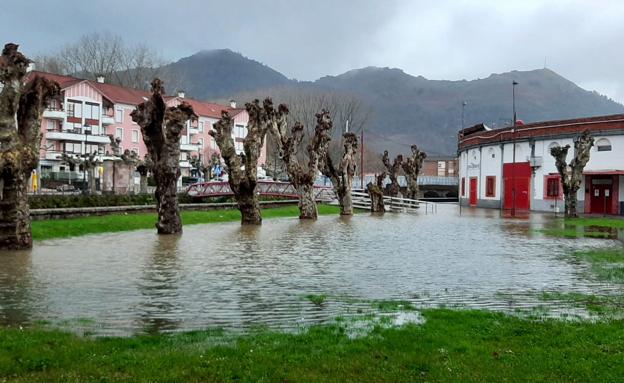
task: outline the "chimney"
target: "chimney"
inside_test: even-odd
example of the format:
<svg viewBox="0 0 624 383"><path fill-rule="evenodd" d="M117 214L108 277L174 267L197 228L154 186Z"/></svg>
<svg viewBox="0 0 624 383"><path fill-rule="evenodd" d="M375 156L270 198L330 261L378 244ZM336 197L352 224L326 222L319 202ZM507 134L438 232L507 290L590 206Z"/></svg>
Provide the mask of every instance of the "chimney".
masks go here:
<svg viewBox="0 0 624 383"><path fill-rule="evenodd" d="M236 108L236 101L234 100L230 100L230 107L234 109Z"/></svg>
<svg viewBox="0 0 624 383"><path fill-rule="evenodd" d="M96 81L99 83L104 83L105 81L105 77L103 75L99 75L96 77Z"/></svg>
<svg viewBox="0 0 624 383"><path fill-rule="evenodd" d="M186 97L185 96L185 92L182 90L178 90L177 95L177 97L182 98Z"/></svg>

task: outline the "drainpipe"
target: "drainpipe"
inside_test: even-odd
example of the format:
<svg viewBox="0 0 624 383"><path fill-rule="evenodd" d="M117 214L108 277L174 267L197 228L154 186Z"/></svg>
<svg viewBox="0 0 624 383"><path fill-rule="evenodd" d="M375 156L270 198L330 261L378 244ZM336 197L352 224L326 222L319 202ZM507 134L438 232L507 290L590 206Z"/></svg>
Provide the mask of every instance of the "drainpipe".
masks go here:
<svg viewBox="0 0 624 383"><path fill-rule="evenodd" d="M500 155L501 159L500 160L500 190L499 197L500 203L499 216L502 216L504 205L504 150L505 144L501 142L500 147L501 150Z"/></svg>
<svg viewBox="0 0 624 383"><path fill-rule="evenodd" d="M477 200L477 206L479 206L479 200L481 195L482 181L482 148L480 145L479 150L479 179L478 183Z"/></svg>

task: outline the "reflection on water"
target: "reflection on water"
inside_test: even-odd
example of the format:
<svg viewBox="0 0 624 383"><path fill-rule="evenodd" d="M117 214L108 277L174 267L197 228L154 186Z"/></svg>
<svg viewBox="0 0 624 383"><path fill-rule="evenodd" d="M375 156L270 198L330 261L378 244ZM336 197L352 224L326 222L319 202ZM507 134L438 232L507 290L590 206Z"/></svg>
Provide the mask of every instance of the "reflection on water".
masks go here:
<svg viewBox="0 0 624 383"><path fill-rule="evenodd" d="M562 257L566 252L581 248L614 244L611 240L584 239L576 240L549 238L534 231L552 222L551 216L533 214L523 219L501 218L496 210L463 209L461 218L455 206L440 206L436 215L387 214L382 217L363 214L348 218L333 216L322 217L316 222L282 219L267 220L262 227L241 226L237 223L187 226L182 236L158 236L151 230L99 235L39 242L30 253L0 253L0 322L5 324L30 323L37 320L48 320L57 323L82 317L94 320L99 334L125 334L138 331L157 332L219 327L239 330L262 324L283 329L324 322L369 306L362 300L395 299L409 300L419 306L452 305L507 310L559 303L537 301L533 292L560 290L600 294L612 290L613 286L585 279L586 265ZM328 294L328 300L321 306L316 306L302 297L309 294Z"/></svg>

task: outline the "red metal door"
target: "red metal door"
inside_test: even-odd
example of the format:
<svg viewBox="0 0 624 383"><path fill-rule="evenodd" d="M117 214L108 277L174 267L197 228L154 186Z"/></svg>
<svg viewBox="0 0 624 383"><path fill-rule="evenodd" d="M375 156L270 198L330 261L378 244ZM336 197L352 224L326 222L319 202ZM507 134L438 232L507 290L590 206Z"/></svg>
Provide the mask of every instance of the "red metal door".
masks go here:
<svg viewBox="0 0 624 383"><path fill-rule="evenodd" d="M531 171L530 164L526 162L524 163L508 163L504 164L503 172L504 182L504 209L519 210L530 210L530 197Z"/></svg>
<svg viewBox="0 0 624 383"><path fill-rule="evenodd" d="M470 205L472 206L476 206L477 204L477 178L472 177L474 178L470 178Z"/></svg>
<svg viewBox="0 0 624 383"><path fill-rule="evenodd" d="M591 198L591 214L612 214L612 206L613 184L611 178L593 178L590 192Z"/></svg>

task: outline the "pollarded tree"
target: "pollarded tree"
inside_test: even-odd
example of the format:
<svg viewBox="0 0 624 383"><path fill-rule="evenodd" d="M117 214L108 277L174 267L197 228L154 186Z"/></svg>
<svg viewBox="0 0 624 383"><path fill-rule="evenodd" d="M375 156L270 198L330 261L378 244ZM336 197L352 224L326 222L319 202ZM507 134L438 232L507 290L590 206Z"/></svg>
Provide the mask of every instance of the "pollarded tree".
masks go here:
<svg viewBox="0 0 624 383"><path fill-rule="evenodd" d="M403 157L400 153L395 159L391 165L390 163L388 151L384 151L382 160L387 172L390 179L390 184L387 185L386 188L387 195L391 197L397 197L400 192L400 186L398 180L398 174L401 168L403 161Z"/></svg>
<svg viewBox="0 0 624 383"><path fill-rule="evenodd" d="M185 127L186 122L197 117L190 105L184 102L177 106L171 107L166 106L163 96L165 92L161 79L153 79L152 84L152 95L150 99L138 105L131 115L132 119L141 127L142 136L153 164L152 171L156 185L155 195L158 214L158 221L156 225L159 234L173 234L182 232L182 225L177 197L177 181L181 174L179 166L181 132Z"/></svg>
<svg viewBox="0 0 624 383"><path fill-rule="evenodd" d="M324 110L316 114L317 121L315 131L310 143L306 148L307 156L307 164L302 166L297 155L303 152L300 148L304 137L304 126L297 122L292 126L290 135L287 131L285 113L277 123L271 125L270 131L275 138L281 153L281 157L284 163L291 182L298 194L299 200L300 219L318 219L318 214L314 192L314 186L319 166L319 162L327 156L329 144L331 137L332 122L328 110Z"/></svg>
<svg viewBox="0 0 624 383"><path fill-rule="evenodd" d="M426 152L420 151L416 145L411 146L412 155L408 157L406 161L402 162L402 167L404 171L406 177L407 183L407 198L414 199L418 199L419 187L417 182L419 173L420 173L424 159L427 157Z"/></svg>
<svg viewBox="0 0 624 383"><path fill-rule="evenodd" d="M356 136L353 132L348 132L343 135L343 152L341 160L338 167L334 166L331 155L327 154L323 162L320 167L322 173L331 179L335 193L338 197L341 215L353 215L353 210L351 192L353 184L353 180L356 170L358 141Z"/></svg>
<svg viewBox="0 0 624 383"><path fill-rule="evenodd" d="M150 173L153 166L153 163L149 154L145 154L144 159L137 162L136 169L140 176L140 194L148 194L148 174Z"/></svg>
<svg viewBox="0 0 624 383"><path fill-rule="evenodd" d="M26 82L27 69L30 62L18 49L18 45L9 43L5 45L0 58L0 203L0 249L26 249L32 247L32 237L27 193L29 177L38 163L41 137L40 128L42 114L47 104L61 92L58 84L37 76Z"/></svg>
<svg viewBox="0 0 624 383"><path fill-rule="evenodd" d="M578 217L577 208L577 193L583 180L583 170L590 158L590 150L594 143L594 139L589 135L589 131L584 131L578 139L574 143L574 157L568 165L566 160L570 144L563 147L558 146L551 148L551 154L555 159L555 165L560 175L565 199L565 218Z"/></svg>
<svg viewBox="0 0 624 383"><path fill-rule="evenodd" d="M383 183L385 179L387 173L383 172L380 174L375 176L375 183L369 182L367 185L367 191L371 200L371 212L376 213L385 213L385 207L383 197Z"/></svg>
<svg viewBox="0 0 624 383"><path fill-rule="evenodd" d="M214 124L210 134L215 140L226 165L228 174L228 182L237 202L238 207L241 213L241 224L260 225L262 221L258 199L255 192L257 184L257 166L267 133L271 125L276 124L284 118L288 111L286 107L282 105L275 109L270 98L266 98L261 106L258 99L244 105L249 115L248 132L243 141L243 152L237 155L232 134L234 121L227 111L223 110L221 120Z"/></svg>

